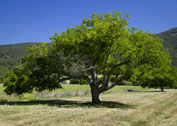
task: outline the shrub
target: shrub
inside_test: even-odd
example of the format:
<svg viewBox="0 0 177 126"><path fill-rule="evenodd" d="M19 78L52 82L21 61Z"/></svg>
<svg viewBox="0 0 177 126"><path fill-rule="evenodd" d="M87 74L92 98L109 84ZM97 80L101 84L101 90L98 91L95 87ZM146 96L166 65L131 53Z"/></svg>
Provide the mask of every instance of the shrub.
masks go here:
<svg viewBox="0 0 177 126"><path fill-rule="evenodd" d="M88 82L86 80L82 79L72 79L70 82L70 84L80 84L81 85L88 84Z"/></svg>
<svg viewBox="0 0 177 126"><path fill-rule="evenodd" d="M3 103L5 103L9 101L6 99L0 99L0 104Z"/></svg>

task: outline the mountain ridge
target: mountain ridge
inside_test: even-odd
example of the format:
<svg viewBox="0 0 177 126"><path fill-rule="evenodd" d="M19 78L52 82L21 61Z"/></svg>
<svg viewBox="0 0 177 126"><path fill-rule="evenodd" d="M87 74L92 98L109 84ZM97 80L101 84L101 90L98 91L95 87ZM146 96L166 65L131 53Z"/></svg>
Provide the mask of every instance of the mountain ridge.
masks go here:
<svg viewBox="0 0 177 126"><path fill-rule="evenodd" d="M177 68L177 27L173 28L169 30L156 34L157 37L158 35L158 37L163 39L163 45L165 49L169 51L172 61L173 66L176 66Z"/></svg>

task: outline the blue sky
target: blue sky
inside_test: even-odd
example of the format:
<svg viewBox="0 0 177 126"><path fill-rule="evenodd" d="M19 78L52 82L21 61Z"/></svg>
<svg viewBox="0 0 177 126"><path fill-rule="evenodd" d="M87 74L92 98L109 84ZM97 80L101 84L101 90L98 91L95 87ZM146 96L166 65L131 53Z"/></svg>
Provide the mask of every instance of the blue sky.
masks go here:
<svg viewBox="0 0 177 126"><path fill-rule="evenodd" d="M5 44L10 44L28 42L38 42L45 41L50 42L49 38L55 34L53 33L60 33L66 30L67 26L72 27L76 25L80 25L83 18L87 18L93 13L111 12L112 10L124 12L130 14L130 21L129 19L130 26L134 26L140 29L144 29L152 33L158 33L172 28L177 26L177 0L0 0L0 45Z"/></svg>

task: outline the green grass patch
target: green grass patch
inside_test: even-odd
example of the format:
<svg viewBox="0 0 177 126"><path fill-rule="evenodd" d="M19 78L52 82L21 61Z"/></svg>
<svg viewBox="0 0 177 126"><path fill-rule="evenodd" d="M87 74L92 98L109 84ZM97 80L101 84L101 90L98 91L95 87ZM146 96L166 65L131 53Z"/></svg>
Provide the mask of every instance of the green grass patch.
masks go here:
<svg viewBox="0 0 177 126"><path fill-rule="evenodd" d="M143 88L140 86L115 86L115 87L103 93L115 93L121 91L127 91L129 89L137 90L150 89L148 88Z"/></svg>
<svg viewBox="0 0 177 126"><path fill-rule="evenodd" d="M62 85L62 88L61 89L57 89L54 91L61 93L61 92L74 91L90 91L90 89L89 85Z"/></svg>

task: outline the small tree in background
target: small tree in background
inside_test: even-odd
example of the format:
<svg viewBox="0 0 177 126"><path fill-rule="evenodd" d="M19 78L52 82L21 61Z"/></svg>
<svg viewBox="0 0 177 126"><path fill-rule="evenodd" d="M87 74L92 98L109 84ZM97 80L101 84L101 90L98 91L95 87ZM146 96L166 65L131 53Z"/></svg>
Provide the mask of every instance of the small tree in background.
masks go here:
<svg viewBox="0 0 177 126"><path fill-rule="evenodd" d="M138 68L138 71L136 68L133 73L134 73L132 77L131 75L130 81L132 81L136 83L140 83L137 85L141 85L143 87L152 87L156 88L160 87L162 92L163 90L164 92L164 87L171 87L173 86L175 81L175 77L176 75L171 72L174 71L171 67L171 60L169 60L169 54L163 49L158 52L158 54L159 56L155 58L158 58L154 60L159 61L154 64L155 67L149 69L149 66L147 65L142 67L141 64Z"/></svg>
<svg viewBox="0 0 177 126"><path fill-rule="evenodd" d="M159 88L160 86L161 91L164 91L164 87L171 88L175 88L177 85L177 69L175 68L169 68L171 69L167 69L169 70L165 72L166 71L161 72L163 71L158 72L156 71L153 76L153 80L151 77L151 79L147 78L149 79L144 79L144 82L143 80L141 86L146 87L155 88ZM166 69L165 67L164 69ZM163 70L162 68L161 70Z"/></svg>

